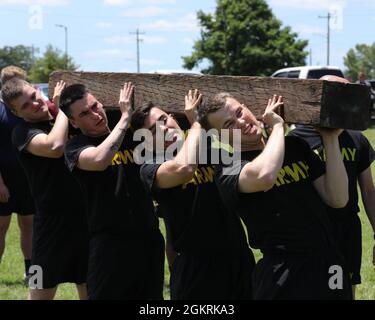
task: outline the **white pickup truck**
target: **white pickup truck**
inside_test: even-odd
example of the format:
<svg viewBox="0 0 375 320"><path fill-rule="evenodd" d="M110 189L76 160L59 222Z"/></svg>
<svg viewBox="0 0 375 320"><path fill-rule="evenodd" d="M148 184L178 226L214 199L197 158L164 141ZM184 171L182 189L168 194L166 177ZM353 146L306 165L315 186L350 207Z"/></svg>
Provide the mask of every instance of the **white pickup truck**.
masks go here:
<svg viewBox="0 0 375 320"><path fill-rule="evenodd" d="M303 66L299 67L293 67L281 69L273 73L270 77L287 78L312 79L318 79L326 75L332 75L341 77L345 77L344 76L341 70L337 67L329 66L325 67L319 66Z"/></svg>

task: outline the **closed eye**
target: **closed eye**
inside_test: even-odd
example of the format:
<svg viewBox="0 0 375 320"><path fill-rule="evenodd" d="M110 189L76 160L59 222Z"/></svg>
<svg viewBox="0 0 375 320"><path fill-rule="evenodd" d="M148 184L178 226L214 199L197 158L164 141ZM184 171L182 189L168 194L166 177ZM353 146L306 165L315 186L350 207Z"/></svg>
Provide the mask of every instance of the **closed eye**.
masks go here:
<svg viewBox="0 0 375 320"><path fill-rule="evenodd" d="M93 105L91 107L91 108L95 113L97 111L98 107L98 103L97 102L93 103Z"/></svg>
<svg viewBox="0 0 375 320"><path fill-rule="evenodd" d="M84 118L83 117L88 115L89 113L89 111L84 111L80 113L79 116L80 118Z"/></svg>
<svg viewBox="0 0 375 320"><path fill-rule="evenodd" d="M230 120L226 121L223 127L224 129L228 129L234 126L234 122L233 120Z"/></svg>
<svg viewBox="0 0 375 320"><path fill-rule="evenodd" d="M28 101L24 103L21 107L22 110L24 110L30 106L31 105L30 101ZM31 94L30 98L32 102L36 101L36 94L34 91L33 94Z"/></svg>
<svg viewBox="0 0 375 320"><path fill-rule="evenodd" d="M236 113L236 117L239 118L241 118L243 114L243 112L242 108L238 108L240 109L237 109Z"/></svg>

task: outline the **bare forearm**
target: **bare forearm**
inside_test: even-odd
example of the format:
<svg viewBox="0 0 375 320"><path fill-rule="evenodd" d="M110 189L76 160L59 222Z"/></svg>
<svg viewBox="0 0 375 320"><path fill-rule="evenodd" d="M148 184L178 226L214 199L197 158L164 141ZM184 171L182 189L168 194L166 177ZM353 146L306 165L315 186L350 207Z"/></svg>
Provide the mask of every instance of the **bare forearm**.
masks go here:
<svg viewBox="0 0 375 320"><path fill-rule="evenodd" d="M191 112L185 112L185 115L189 122L192 127L194 123L196 118L195 117L193 113Z"/></svg>
<svg viewBox="0 0 375 320"><path fill-rule="evenodd" d="M326 154L326 173L324 179L325 191L329 200L329 205L333 207L344 207L347 203L349 198L348 191L348 179L345 167L343 162L339 145L338 139L333 137L325 138L323 136L323 141Z"/></svg>
<svg viewBox="0 0 375 320"><path fill-rule="evenodd" d="M175 163L182 165L186 165L197 166L198 162L199 144L200 143L201 127L198 122L194 122L184 143L181 149L178 153L174 159Z"/></svg>
<svg viewBox="0 0 375 320"><path fill-rule="evenodd" d="M270 190L274 185L284 160L285 143L284 129L282 123L275 125L269 140L265 148L261 154L251 162L246 165L240 173L239 182L239 191L243 193L250 193Z"/></svg>
<svg viewBox="0 0 375 320"><path fill-rule="evenodd" d="M119 149L122 143L126 133L129 123L129 118L127 115L123 115L115 127L110 134L96 149L95 160L101 163L106 167L110 165L114 156Z"/></svg>
<svg viewBox="0 0 375 320"><path fill-rule="evenodd" d="M51 147L51 149L54 149L63 148L67 140L68 136L68 119L64 113L60 111L59 111L55 121L55 123L52 129L48 135L46 136L47 142Z"/></svg>
<svg viewBox="0 0 375 320"><path fill-rule="evenodd" d="M285 144L284 126L280 123L275 125L265 147L263 151L251 164L259 168L259 176L266 176L268 175L274 177L276 180L277 175L281 168L284 160Z"/></svg>

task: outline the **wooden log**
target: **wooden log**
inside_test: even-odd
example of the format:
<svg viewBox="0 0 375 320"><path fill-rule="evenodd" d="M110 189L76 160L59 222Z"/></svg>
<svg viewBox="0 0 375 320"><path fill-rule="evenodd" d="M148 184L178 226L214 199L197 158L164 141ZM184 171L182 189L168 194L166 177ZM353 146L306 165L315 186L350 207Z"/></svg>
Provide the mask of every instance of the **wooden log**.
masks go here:
<svg viewBox="0 0 375 320"><path fill-rule="evenodd" d="M285 105L284 112L284 119L288 123L311 124L325 127L364 130L368 128L370 123L370 89L366 86L354 84L346 84L317 80L288 79L274 78L219 76L195 75L177 75L114 73L68 72L55 72L51 75L49 85L49 96L52 96L55 85L59 80L64 80L68 85L79 83L86 85L90 92L107 108L117 108L120 90L125 82L131 81L136 86L135 93L135 107L151 101L169 113L182 114L184 107L184 97L189 89L199 89L206 99L216 94L223 91L230 93L253 112L258 119L262 116L268 100L274 94L284 96Z"/></svg>

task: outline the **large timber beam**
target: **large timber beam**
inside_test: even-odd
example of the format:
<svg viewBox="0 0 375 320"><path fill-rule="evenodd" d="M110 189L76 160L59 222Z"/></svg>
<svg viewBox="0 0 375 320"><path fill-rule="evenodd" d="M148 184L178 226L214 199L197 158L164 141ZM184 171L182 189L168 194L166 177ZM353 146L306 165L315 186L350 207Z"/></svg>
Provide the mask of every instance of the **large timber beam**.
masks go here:
<svg viewBox="0 0 375 320"><path fill-rule="evenodd" d="M251 109L258 118L262 115L268 100L273 94L282 95L285 101L284 116L286 122L293 123L319 125L325 127L364 130L368 128L370 123L370 90L367 86L315 80L287 79L252 77L176 75L116 73L64 72L55 72L51 75L49 85L49 95L52 96L53 90L57 81L63 80L69 85L76 83L85 84L92 94L107 108L117 108L120 89L124 83L130 81L135 84L135 106L151 101L161 106L165 111L177 114L182 114L184 106L184 97L189 89L199 89L205 97L210 97L222 91L228 92Z"/></svg>

